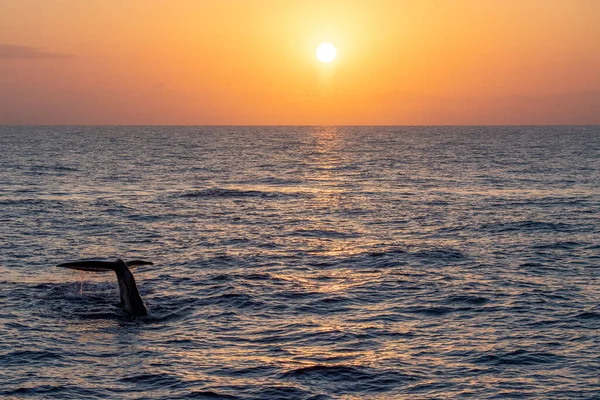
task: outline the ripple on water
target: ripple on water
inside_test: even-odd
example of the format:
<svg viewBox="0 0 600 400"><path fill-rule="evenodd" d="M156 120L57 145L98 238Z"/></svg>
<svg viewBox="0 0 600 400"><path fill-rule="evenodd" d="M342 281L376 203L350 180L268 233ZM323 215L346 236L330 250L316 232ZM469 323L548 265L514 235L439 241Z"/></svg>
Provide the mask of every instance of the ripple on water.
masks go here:
<svg viewBox="0 0 600 400"><path fill-rule="evenodd" d="M298 368L288 371L282 374L283 379L293 380L301 382L308 381L323 381L341 393L347 392L360 391L366 395L376 393L393 391L419 379L419 377L396 370L385 370L356 365L325 365L317 364Z"/></svg>
<svg viewBox="0 0 600 400"><path fill-rule="evenodd" d="M229 399L233 400L235 399L239 399L239 397L231 395L220 393L218 391L208 390L200 390L198 391L192 391L186 394L175 398L182 399L204 399L208 400L215 399Z"/></svg>
<svg viewBox="0 0 600 400"><path fill-rule="evenodd" d="M542 364L554 364L564 359L564 357L554 353L538 352L522 349L510 351L500 351L496 353L480 355L473 358L472 361L475 364L502 366L526 366Z"/></svg>
<svg viewBox="0 0 600 400"><path fill-rule="evenodd" d="M175 197L186 198L258 198L263 199L274 198L272 199L281 198L291 198L305 196L307 194L283 191L269 191L246 189L220 188L206 188L208 189L193 190L189 190L176 194Z"/></svg>
<svg viewBox="0 0 600 400"><path fill-rule="evenodd" d="M480 229L491 232L498 233L523 232L539 233L546 232L568 232L573 230L575 228L570 224L566 223L537 221L528 220L526 221L504 222L489 224L481 224Z"/></svg>
<svg viewBox="0 0 600 400"><path fill-rule="evenodd" d="M7 354L0 354L0 360L4 366L14 366L24 364L35 364L40 363L47 364L51 364L65 359L62 355L55 352L43 350L19 350L6 353Z"/></svg>

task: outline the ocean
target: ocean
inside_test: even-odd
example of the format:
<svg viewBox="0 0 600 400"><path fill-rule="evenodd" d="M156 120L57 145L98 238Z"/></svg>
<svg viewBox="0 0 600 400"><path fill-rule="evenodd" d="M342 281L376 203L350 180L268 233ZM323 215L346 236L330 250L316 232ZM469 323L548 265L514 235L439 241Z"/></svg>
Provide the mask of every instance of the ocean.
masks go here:
<svg viewBox="0 0 600 400"><path fill-rule="evenodd" d="M508 399L600 399L600 126L487 127L146 127L0 126L0 398L113 399ZM80 272L54 267L59 263L93 257L152 260L154 264L132 269L150 316L135 319L118 308L119 292L114 274Z"/></svg>

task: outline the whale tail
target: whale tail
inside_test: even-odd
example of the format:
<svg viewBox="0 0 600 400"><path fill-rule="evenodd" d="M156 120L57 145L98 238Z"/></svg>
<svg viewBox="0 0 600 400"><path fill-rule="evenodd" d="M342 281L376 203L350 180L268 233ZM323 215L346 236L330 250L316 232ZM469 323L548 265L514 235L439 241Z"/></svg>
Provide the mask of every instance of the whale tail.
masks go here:
<svg viewBox="0 0 600 400"><path fill-rule="evenodd" d="M119 259L113 262L109 261L87 260L63 263L56 266L59 267L85 271L98 272L114 271L116 275L118 283L121 301L120 303L128 314L136 316L144 316L148 315L146 308L137 288L133 274L129 270L128 266L147 265L153 265L152 261L134 260L127 263Z"/></svg>

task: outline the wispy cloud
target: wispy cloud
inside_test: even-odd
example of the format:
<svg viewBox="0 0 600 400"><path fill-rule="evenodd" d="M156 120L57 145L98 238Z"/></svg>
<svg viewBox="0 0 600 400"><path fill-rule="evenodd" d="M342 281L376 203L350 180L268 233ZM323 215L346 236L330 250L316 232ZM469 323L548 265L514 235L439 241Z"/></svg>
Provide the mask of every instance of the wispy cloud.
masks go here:
<svg viewBox="0 0 600 400"><path fill-rule="evenodd" d="M0 60L14 60L37 59L61 59L74 57L72 54L51 52L41 50L40 48L27 46L4 44L0 44Z"/></svg>

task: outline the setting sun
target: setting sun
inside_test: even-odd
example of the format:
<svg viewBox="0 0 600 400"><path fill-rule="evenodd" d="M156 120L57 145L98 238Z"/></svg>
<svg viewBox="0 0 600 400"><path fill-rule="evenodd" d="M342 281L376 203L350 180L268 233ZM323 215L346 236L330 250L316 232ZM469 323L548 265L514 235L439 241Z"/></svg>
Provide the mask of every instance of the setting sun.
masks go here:
<svg viewBox="0 0 600 400"><path fill-rule="evenodd" d="M322 62L329 63L333 61L336 58L337 52L336 48L330 43L322 43L317 49L316 55L318 59Z"/></svg>

